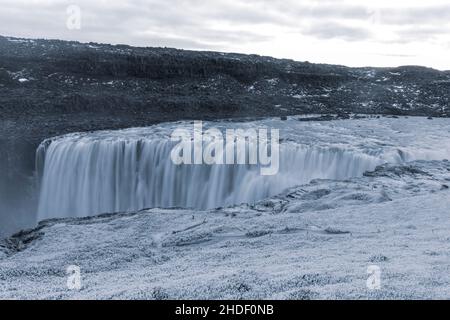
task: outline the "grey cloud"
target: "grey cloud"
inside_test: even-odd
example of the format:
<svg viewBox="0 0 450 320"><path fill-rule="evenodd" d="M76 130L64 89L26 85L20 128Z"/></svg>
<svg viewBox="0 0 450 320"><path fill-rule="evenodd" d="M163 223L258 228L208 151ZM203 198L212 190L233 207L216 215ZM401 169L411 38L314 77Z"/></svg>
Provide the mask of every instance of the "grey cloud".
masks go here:
<svg viewBox="0 0 450 320"><path fill-rule="evenodd" d="M412 41L429 40L441 35L449 34L449 29L445 27L416 26L412 26L407 28L398 30L397 34L399 38L405 41Z"/></svg>
<svg viewBox="0 0 450 320"><path fill-rule="evenodd" d="M163 1L154 0L148 1L137 0L124 5L109 8L96 16L101 21L102 25L96 24L97 31L103 27L106 31L110 25L115 29L119 28L124 32L137 37L148 45L159 45L166 42L173 43L171 39L178 39L175 43L189 44L187 48L205 48L215 46L221 47L234 42L254 42L265 41L270 38L265 35L241 28L235 31L231 30L213 28L210 24L210 20L217 20L220 12L211 12L206 2L196 1L185 1L181 0ZM222 19L226 20L231 9L226 6L219 6L223 8ZM245 21L245 14L241 17ZM86 31L90 30L89 24Z"/></svg>
<svg viewBox="0 0 450 320"><path fill-rule="evenodd" d="M442 41L442 37L447 37L450 33L450 28L444 26L440 27L413 25L408 25L395 28L392 30L395 37L391 39L380 40L381 43L394 44L406 44L416 42L431 42Z"/></svg>
<svg viewBox="0 0 450 320"><path fill-rule="evenodd" d="M355 41L367 39L371 37L370 31L362 28L358 28L347 26L337 23L322 23L320 24L315 24L306 29L302 30L302 34L317 37L321 39L331 39L336 38L345 40L350 41Z"/></svg>
<svg viewBox="0 0 450 320"><path fill-rule="evenodd" d="M299 15L304 17L317 18L347 19L351 20L355 19L364 20L369 18L371 14L367 7L363 6L351 5L341 5L333 3L327 5L307 6L300 6L294 11Z"/></svg>
<svg viewBox="0 0 450 320"><path fill-rule="evenodd" d="M219 19L222 7L222 20L240 19L252 22L263 21L264 14L256 12L252 19L250 11L242 11L240 17L227 2L217 1L217 8L204 1L193 0L189 1L181 0L160 1L156 0L113 1L106 3L84 0L78 1L50 2L46 6L33 1L27 5L20 2L6 1L0 13L0 33L10 35L72 39L75 38L81 41L110 42L115 43L124 42L136 45L155 46L175 46L193 49L200 48L224 48L233 43L241 43L267 41L269 37L243 27L233 30L214 28L210 25L210 21ZM65 24L66 14L65 10L68 4L78 4L82 11L82 29L78 31L70 31L66 29ZM217 11L209 10L214 7Z"/></svg>
<svg viewBox="0 0 450 320"><path fill-rule="evenodd" d="M426 6L413 8L391 9L380 9L379 13L380 23L386 24L399 25L422 25L424 24L439 25L443 23L448 23L450 20L450 5L442 5L436 6Z"/></svg>

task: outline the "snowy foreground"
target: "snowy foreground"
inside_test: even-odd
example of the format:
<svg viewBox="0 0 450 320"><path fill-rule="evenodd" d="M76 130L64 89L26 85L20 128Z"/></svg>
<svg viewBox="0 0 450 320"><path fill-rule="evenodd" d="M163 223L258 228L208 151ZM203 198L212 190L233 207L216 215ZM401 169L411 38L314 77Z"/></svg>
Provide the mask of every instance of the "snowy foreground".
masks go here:
<svg viewBox="0 0 450 320"><path fill-rule="evenodd" d="M45 221L36 229L0 242L0 298L91 299L226 299L230 298L261 299L394 299L450 298L450 161L417 161L401 165L384 165L362 177L344 181L316 180L251 206L247 205L206 211L196 211L176 209L152 209L130 214L120 214ZM70 265L78 265L81 269L81 290L68 290L66 268ZM381 271L381 290L369 290L366 285L367 267L377 265Z"/></svg>

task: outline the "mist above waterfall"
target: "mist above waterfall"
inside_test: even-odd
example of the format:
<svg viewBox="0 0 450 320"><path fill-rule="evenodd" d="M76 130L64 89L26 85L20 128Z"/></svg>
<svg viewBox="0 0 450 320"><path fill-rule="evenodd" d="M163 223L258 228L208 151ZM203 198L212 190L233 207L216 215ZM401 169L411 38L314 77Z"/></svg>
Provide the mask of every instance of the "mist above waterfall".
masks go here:
<svg viewBox="0 0 450 320"><path fill-rule="evenodd" d="M376 119L331 121L325 123L300 121L294 116L286 121L275 119L240 123L216 122L205 123L205 128L214 127L224 130L231 127L247 128L276 128L280 130L280 169L278 175L264 176L260 174L258 165L175 165L171 160L170 154L175 144L169 139L171 132L178 128L189 129L192 123L188 122L169 123L151 127L68 135L48 140L41 144L37 154L37 163L40 179L40 196L38 214L38 220L54 217L76 217L114 212L131 211L154 207L177 207L206 209L243 203L252 203L258 200L275 195L290 187L307 183L313 179L343 179L359 176L385 162L396 163L419 159L441 159L447 156L445 149L433 148L430 143L439 127L435 122L433 131L426 128L427 120L422 118L381 121ZM441 137L441 142L450 145L450 137Z"/></svg>

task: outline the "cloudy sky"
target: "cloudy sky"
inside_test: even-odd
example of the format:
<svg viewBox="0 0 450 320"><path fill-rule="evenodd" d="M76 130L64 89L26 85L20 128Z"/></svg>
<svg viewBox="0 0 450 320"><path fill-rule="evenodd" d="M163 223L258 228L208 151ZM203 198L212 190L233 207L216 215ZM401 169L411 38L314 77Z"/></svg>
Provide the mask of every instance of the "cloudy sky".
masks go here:
<svg viewBox="0 0 450 320"><path fill-rule="evenodd" d="M212 50L230 52L253 53L303 61L340 64L352 66L393 66L417 64L450 71L450 2L442 0L379 0L375 1L353 0L150 0L0 0L0 35L37 38L54 38L89 42L120 43L141 46L164 46L200 50ZM76 21L73 17L80 17L80 29Z"/></svg>

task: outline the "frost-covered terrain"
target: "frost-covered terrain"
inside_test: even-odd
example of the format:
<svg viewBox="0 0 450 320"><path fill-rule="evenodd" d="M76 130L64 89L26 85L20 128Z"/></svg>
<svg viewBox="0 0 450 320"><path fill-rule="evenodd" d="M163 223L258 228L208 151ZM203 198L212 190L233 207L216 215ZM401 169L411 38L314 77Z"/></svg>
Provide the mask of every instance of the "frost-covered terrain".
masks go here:
<svg viewBox="0 0 450 320"><path fill-rule="evenodd" d="M338 298L388 298L450 298L450 290L450 165L448 161L419 162L396 166L384 165L363 177L344 181L318 180L252 206L243 206L206 211L152 209L134 213L85 218L46 221L33 231L19 235L2 243L0 266L0 298L108 298L148 298L152 299L179 298L256 298L295 299ZM82 289L78 291L67 290L65 270L68 265L80 265L82 276ZM366 288L367 268L370 264L381 267L381 289L372 291Z"/></svg>
<svg viewBox="0 0 450 320"><path fill-rule="evenodd" d="M345 120L320 122L294 117L284 121L275 119L263 120L264 125L281 129L282 145L280 159L289 149L318 148L326 155L295 158L310 169L324 170L331 166L330 175L309 176L314 180L287 186L285 190L262 199L225 207L208 209L158 208L88 217L69 217L42 221L37 228L0 241L0 298L173 299L224 299L237 298L260 299L387 299L450 298L450 161L450 128L448 119L405 118ZM67 163L67 150L76 150L78 158L87 162L72 162L79 174L85 163L91 172L93 159L80 153L80 141L97 160L100 153L92 151L92 144L115 150L112 142L122 144L157 136L165 139L174 127L186 126L190 123L178 123L143 129L68 135L45 143L44 158L50 154ZM68 290L66 269L72 264L81 268L81 290ZM381 269L381 287L378 291L367 288L368 267L374 265ZM340 165L368 164L363 171L351 171L343 177L338 175ZM280 168L280 173L300 177L295 160L286 168ZM349 155L358 155L356 162L345 162ZM217 127L230 127L230 123L210 123ZM256 123L242 123L235 126L255 126ZM70 166L58 172L70 171Z"/></svg>

